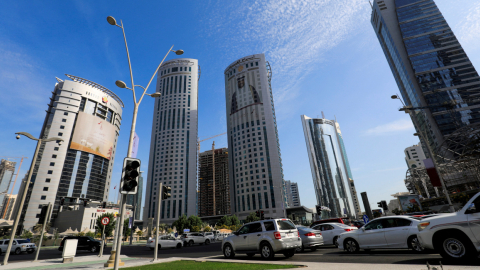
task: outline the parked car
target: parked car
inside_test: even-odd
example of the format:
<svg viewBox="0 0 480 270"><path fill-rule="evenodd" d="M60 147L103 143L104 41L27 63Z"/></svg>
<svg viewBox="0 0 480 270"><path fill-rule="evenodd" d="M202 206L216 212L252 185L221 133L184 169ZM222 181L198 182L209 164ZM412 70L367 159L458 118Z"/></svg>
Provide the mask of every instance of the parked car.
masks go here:
<svg viewBox="0 0 480 270"><path fill-rule="evenodd" d="M204 235L205 237L210 239L210 242L215 242L215 236L213 232L205 232Z"/></svg>
<svg viewBox="0 0 480 270"><path fill-rule="evenodd" d="M242 226L240 229L224 239L221 246L223 253L226 258L233 258L236 253L246 253L248 257L252 257L256 254L260 253L263 259L272 259L276 253L283 253L285 257L290 257L294 256L296 248L301 247L301 240L299 232L293 223L288 219L269 219L248 223Z"/></svg>
<svg viewBox="0 0 480 270"><path fill-rule="evenodd" d="M184 246L191 246L195 244L204 245L202 244L209 245L211 241L210 238L203 236L205 235L201 233L197 233L193 232L195 233L184 233L181 238L182 241Z"/></svg>
<svg viewBox="0 0 480 270"><path fill-rule="evenodd" d="M363 227L365 224L363 221L353 221L352 224L352 226L359 228Z"/></svg>
<svg viewBox="0 0 480 270"><path fill-rule="evenodd" d="M169 235L165 235L167 236L159 236L158 245L158 249L165 248L181 248L183 247L182 240L181 240ZM154 250L155 246L155 238L150 238L147 242L146 246L152 250Z"/></svg>
<svg viewBox="0 0 480 270"><path fill-rule="evenodd" d="M347 232L344 233L339 236L337 241L339 245L338 248L343 249L350 253L355 253L362 249L367 251L373 249L387 249L391 248L400 249L400 248L411 249L416 252L422 252L423 248L417 238L418 230L417 226L420 221L417 219L407 216L388 217L381 217L371 221L360 229Z"/></svg>
<svg viewBox="0 0 480 270"><path fill-rule="evenodd" d="M478 257L480 250L480 193L475 194L461 210L455 213L439 215L421 220L418 226L419 231L418 238L422 246L427 249L434 249L439 252L443 258L459 261L470 258Z"/></svg>
<svg viewBox="0 0 480 270"><path fill-rule="evenodd" d="M100 250L101 245L101 241L100 241L88 236L68 236L63 238L58 249L59 251L63 251L65 240L70 239L78 239L77 247L77 251L80 250L86 250L91 252L94 253ZM106 242L104 246L105 248L106 246Z"/></svg>
<svg viewBox="0 0 480 270"><path fill-rule="evenodd" d="M296 249L296 252L303 252L305 248L312 249L310 250L314 251L320 246L324 244L324 239L323 239L321 231L312 228L301 226L297 226L298 231L301 239L302 241L302 245Z"/></svg>
<svg viewBox="0 0 480 270"><path fill-rule="evenodd" d="M323 239L324 244L327 245L334 245L338 248L338 244L337 240L339 236L343 233L355 230L359 229L358 228L353 226L349 226L344 224L338 223L326 223L318 225L317 225L312 228L321 231Z"/></svg>
<svg viewBox="0 0 480 270"><path fill-rule="evenodd" d="M35 243L30 243L30 241L25 239L14 239L12 245L10 253L12 253L16 255L20 255L21 253L25 252L30 254L36 251L37 247L36 247ZM11 240L7 239L9 240L0 240L0 255L6 252L8 247L9 241Z"/></svg>
<svg viewBox="0 0 480 270"><path fill-rule="evenodd" d="M319 220L314 222L309 226L312 228L316 225L327 223L337 223L349 225L351 224L350 220L347 218L330 218L332 219L327 219Z"/></svg>
<svg viewBox="0 0 480 270"><path fill-rule="evenodd" d="M220 233L218 234L217 235L216 241L217 239L217 241L221 241L225 238L233 234L229 233Z"/></svg>

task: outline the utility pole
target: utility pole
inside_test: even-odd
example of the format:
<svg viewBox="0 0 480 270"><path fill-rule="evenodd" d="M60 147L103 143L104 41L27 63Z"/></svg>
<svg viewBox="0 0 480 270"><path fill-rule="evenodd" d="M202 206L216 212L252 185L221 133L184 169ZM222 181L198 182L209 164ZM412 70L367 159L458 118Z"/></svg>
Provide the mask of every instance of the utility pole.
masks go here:
<svg viewBox="0 0 480 270"><path fill-rule="evenodd" d="M216 205L215 196L216 198L215 189L215 141L213 141L212 146L212 159L213 175L212 179L213 185L213 214L215 217L216 213Z"/></svg>

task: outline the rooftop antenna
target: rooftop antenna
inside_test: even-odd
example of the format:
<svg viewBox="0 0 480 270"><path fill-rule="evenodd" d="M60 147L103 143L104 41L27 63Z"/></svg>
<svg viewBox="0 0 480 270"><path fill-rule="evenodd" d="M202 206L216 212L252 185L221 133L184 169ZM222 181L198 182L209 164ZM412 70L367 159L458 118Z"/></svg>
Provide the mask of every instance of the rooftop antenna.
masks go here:
<svg viewBox="0 0 480 270"><path fill-rule="evenodd" d="M321 111L322 115L322 118L325 119L325 116L323 111Z"/></svg>

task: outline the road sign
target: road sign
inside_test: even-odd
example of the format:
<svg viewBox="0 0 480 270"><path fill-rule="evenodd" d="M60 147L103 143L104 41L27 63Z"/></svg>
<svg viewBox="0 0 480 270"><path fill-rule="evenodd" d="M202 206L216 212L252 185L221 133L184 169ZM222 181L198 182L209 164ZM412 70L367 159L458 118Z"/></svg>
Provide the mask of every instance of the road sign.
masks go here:
<svg viewBox="0 0 480 270"><path fill-rule="evenodd" d="M184 233L190 232L190 229L184 229L184 231L183 229Z"/></svg>
<svg viewBox="0 0 480 270"><path fill-rule="evenodd" d="M175 237L178 237L178 232L176 232L175 235Z"/></svg>
<svg viewBox="0 0 480 270"><path fill-rule="evenodd" d="M109 217L103 217L101 221L102 225L108 225L110 221Z"/></svg>
<svg viewBox="0 0 480 270"><path fill-rule="evenodd" d="M367 215L363 215L363 219L365 224L367 224L369 221L369 219Z"/></svg>

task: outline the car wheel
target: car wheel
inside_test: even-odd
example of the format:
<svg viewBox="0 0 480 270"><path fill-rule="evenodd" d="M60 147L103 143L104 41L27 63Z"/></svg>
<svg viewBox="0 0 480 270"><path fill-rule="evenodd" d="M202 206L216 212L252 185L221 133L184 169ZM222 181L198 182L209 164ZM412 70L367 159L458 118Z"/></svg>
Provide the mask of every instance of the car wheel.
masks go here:
<svg viewBox="0 0 480 270"><path fill-rule="evenodd" d="M336 236L335 238L334 236L333 243L336 247L337 249L339 247L338 238L338 236Z"/></svg>
<svg viewBox="0 0 480 270"><path fill-rule="evenodd" d="M296 250L295 248L296 252L304 252L304 247L302 244L301 246L296 248Z"/></svg>
<svg viewBox="0 0 480 270"><path fill-rule="evenodd" d="M231 259L235 257L235 254L232 247L229 243L228 243L224 245L223 251L225 258L230 259Z"/></svg>
<svg viewBox="0 0 480 270"><path fill-rule="evenodd" d="M273 259L274 255L274 252L272 248L269 243L262 243L260 247L261 253L262 258L265 259Z"/></svg>
<svg viewBox="0 0 480 270"><path fill-rule="evenodd" d="M312 252L317 250L317 247L314 247L312 248L311 249Z"/></svg>
<svg viewBox="0 0 480 270"><path fill-rule="evenodd" d="M177 249L181 249L182 248L182 244L180 243L178 243L176 247Z"/></svg>
<svg viewBox="0 0 480 270"><path fill-rule="evenodd" d="M95 253L97 250L97 246L92 246L91 248L90 246L90 251L91 253Z"/></svg>
<svg viewBox="0 0 480 270"><path fill-rule="evenodd" d="M246 255L250 258L251 258L256 254L254 253L247 253Z"/></svg>
<svg viewBox="0 0 480 270"><path fill-rule="evenodd" d="M444 258L453 260L458 261L464 259L471 258L475 256L475 250L473 246L468 238L462 235L456 234L451 235L443 237L440 243L439 250L440 255Z"/></svg>
<svg viewBox="0 0 480 270"><path fill-rule="evenodd" d="M294 256L295 254L295 249L290 249L292 250L288 250L283 253L285 257L289 258Z"/></svg>
<svg viewBox="0 0 480 270"><path fill-rule="evenodd" d="M194 245L194 241L192 240L189 241L189 246L193 246Z"/></svg>
<svg viewBox="0 0 480 270"><path fill-rule="evenodd" d="M345 250L350 253L357 253L359 250L359 246L357 242L353 239L350 238L345 240L344 245Z"/></svg>
<svg viewBox="0 0 480 270"><path fill-rule="evenodd" d="M208 239L206 240L205 241L205 245L209 245L210 244L210 240Z"/></svg>
<svg viewBox="0 0 480 270"><path fill-rule="evenodd" d="M15 248L14 254L16 255L20 255L21 253L21 248L17 248L16 250Z"/></svg>
<svg viewBox="0 0 480 270"><path fill-rule="evenodd" d="M423 252L424 250L424 249L421 245L419 241L417 236L411 236L408 240L408 247L414 251L414 252L419 253Z"/></svg>

